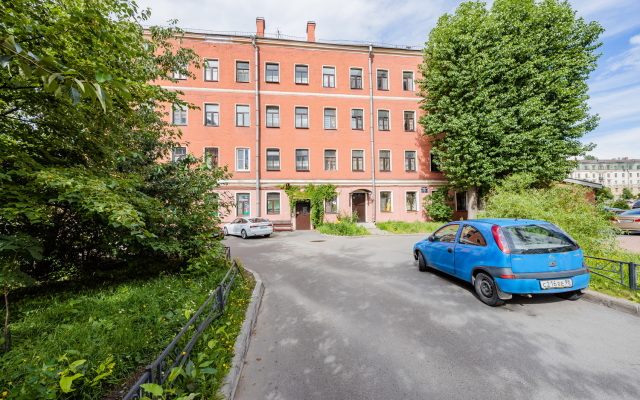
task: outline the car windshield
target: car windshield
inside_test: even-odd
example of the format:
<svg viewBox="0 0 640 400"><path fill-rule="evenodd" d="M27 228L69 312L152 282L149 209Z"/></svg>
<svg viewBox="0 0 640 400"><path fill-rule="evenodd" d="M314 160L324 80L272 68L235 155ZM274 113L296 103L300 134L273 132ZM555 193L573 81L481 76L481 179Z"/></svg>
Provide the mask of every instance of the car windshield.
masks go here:
<svg viewBox="0 0 640 400"><path fill-rule="evenodd" d="M567 234L557 227L551 224L538 224L534 225L524 225L504 227L502 229L509 242L510 248L512 254L539 254L565 252L577 250L580 247Z"/></svg>

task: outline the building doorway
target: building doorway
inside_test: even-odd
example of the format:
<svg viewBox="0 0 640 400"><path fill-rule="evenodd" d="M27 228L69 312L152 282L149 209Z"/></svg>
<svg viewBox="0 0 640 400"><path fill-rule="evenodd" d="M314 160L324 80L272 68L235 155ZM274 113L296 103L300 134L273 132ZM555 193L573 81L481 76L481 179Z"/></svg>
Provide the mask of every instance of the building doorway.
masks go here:
<svg viewBox="0 0 640 400"><path fill-rule="evenodd" d="M357 213L358 222L366 222L366 193L360 192L352 192L351 195L351 207L352 213Z"/></svg>
<svg viewBox="0 0 640 400"><path fill-rule="evenodd" d="M296 201L296 230L311 230L310 213L310 201L306 200Z"/></svg>

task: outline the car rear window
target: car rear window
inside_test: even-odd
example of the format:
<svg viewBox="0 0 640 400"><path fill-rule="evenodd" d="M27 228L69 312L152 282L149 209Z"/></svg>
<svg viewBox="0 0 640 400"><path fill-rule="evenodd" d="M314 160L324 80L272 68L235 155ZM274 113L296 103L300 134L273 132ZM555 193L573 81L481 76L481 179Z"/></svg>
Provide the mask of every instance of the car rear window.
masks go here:
<svg viewBox="0 0 640 400"><path fill-rule="evenodd" d="M550 224L538 224L536 225L526 225L502 227L504 233L508 240L510 249L512 254L539 254L565 252L577 250L579 247L576 242L560 229L554 225Z"/></svg>
<svg viewBox="0 0 640 400"><path fill-rule="evenodd" d="M252 222L257 223L263 222L267 222L269 221L263 218L253 218L249 220Z"/></svg>

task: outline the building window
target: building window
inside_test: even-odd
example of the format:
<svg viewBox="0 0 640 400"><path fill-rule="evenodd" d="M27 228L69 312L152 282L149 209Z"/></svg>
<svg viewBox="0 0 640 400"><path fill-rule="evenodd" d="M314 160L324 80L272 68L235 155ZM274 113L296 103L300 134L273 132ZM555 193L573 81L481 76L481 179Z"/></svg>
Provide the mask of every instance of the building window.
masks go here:
<svg viewBox="0 0 640 400"><path fill-rule="evenodd" d="M266 126L269 127L278 127L280 126L279 121L279 106L267 106L266 109Z"/></svg>
<svg viewBox="0 0 640 400"><path fill-rule="evenodd" d="M296 171L309 171L309 150L307 149L297 149L295 150L296 160Z"/></svg>
<svg viewBox="0 0 640 400"><path fill-rule="evenodd" d="M335 67L323 67L323 87L334 88L335 86Z"/></svg>
<svg viewBox="0 0 640 400"><path fill-rule="evenodd" d="M309 126L308 108L306 107L296 107L295 110L295 127L298 128L308 128Z"/></svg>
<svg viewBox="0 0 640 400"><path fill-rule="evenodd" d="M204 157L205 163L211 167L218 167L219 165L219 149L216 147L205 147L204 150Z"/></svg>
<svg viewBox="0 0 640 400"><path fill-rule="evenodd" d="M415 172L416 170L416 151L405 151L405 171L408 172Z"/></svg>
<svg viewBox="0 0 640 400"><path fill-rule="evenodd" d="M337 151L335 150L324 150L324 169L327 171L336 171L337 169Z"/></svg>
<svg viewBox="0 0 640 400"><path fill-rule="evenodd" d="M246 127L250 126L250 106L248 105L237 105L236 108L236 126L241 127Z"/></svg>
<svg viewBox="0 0 640 400"><path fill-rule="evenodd" d="M363 130L363 110L361 109L354 109L352 110L351 111L351 128L355 130Z"/></svg>
<svg viewBox="0 0 640 400"><path fill-rule="evenodd" d="M204 80L207 81L218 81L219 78L218 73L218 69L219 61L217 60L207 60L205 61L204 70Z"/></svg>
<svg viewBox="0 0 640 400"><path fill-rule="evenodd" d="M172 116L172 123L175 125L187 125L187 111L186 107L178 104L173 104L172 109L173 109Z"/></svg>
<svg viewBox="0 0 640 400"><path fill-rule="evenodd" d="M265 78L266 82L278 83L279 81L279 64L273 63L267 63L266 65Z"/></svg>
<svg viewBox="0 0 640 400"><path fill-rule="evenodd" d="M380 194L380 211L383 212L391 212L392 210L392 199L391 192L389 191L381 191Z"/></svg>
<svg viewBox="0 0 640 400"><path fill-rule="evenodd" d="M181 160L186 158L187 154L187 148L185 147L174 147L172 150L172 161L176 161Z"/></svg>
<svg viewBox="0 0 640 400"><path fill-rule="evenodd" d="M459 192L457 193L456 194L456 207L457 211L466 211L467 209L466 192Z"/></svg>
<svg viewBox="0 0 640 400"><path fill-rule="evenodd" d="M380 90L388 90L388 71L384 70L377 70L377 89Z"/></svg>
<svg viewBox="0 0 640 400"><path fill-rule="evenodd" d="M430 154L430 163L431 171L434 172L441 172L440 168L439 163L438 157L432 152Z"/></svg>
<svg viewBox="0 0 640 400"><path fill-rule="evenodd" d="M250 171L250 148L236 148L236 171Z"/></svg>
<svg viewBox="0 0 640 400"><path fill-rule="evenodd" d="M325 108L324 111L324 129L337 129L337 124L336 109L334 108Z"/></svg>
<svg viewBox="0 0 640 400"><path fill-rule="evenodd" d="M408 91L413 91L414 89L413 72L409 71L403 71L403 90Z"/></svg>
<svg viewBox="0 0 640 400"><path fill-rule="evenodd" d="M280 193L267 193L267 214L280 214Z"/></svg>
<svg viewBox="0 0 640 400"><path fill-rule="evenodd" d="M237 196L236 208L237 212L236 216L246 216L250 215L250 194L248 193L238 193Z"/></svg>
<svg viewBox="0 0 640 400"><path fill-rule="evenodd" d="M390 129L389 126L389 110L378 110L378 129L382 131L386 131Z"/></svg>
<svg viewBox="0 0 640 400"><path fill-rule="evenodd" d="M417 192L413 191L411 192L406 192L406 210L409 211L417 211Z"/></svg>
<svg viewBox="0 0 640 400"><path fill-rule="evenodd" d="M187 68L186 66L182 66L180 71L173 71L172 75L173 79L180 80L186 80L187 78L187 74L184 72L182 72L187 70Z"/></svg>
<svg viewBox="0 0 640 400"><path fill-rule="evenodd" d="M237 63L236 61L236 81L239 82L248 82L250 81L249 76L249 62L242 61L238 61Z"/></svg>
<svg viewBox="0 0 640 400"><path fill-rule="evenodd" d="M217 104L205 104L205 126L219 126L219 105Z"/></svg>
<svg viewBox="0 0 640 400"><path fill-rule="evenodd" d="M364 171L364 150L352 150L352 171Z"/></svg>
<svg viewBox="0 0 640 400"><path fill-rule="evenodd" d="M337 195L333 195L330 199L325 199L325 214L336 214L338 211L337 199Z"/></svg>
<svg viewBox="0 0 640 400"><path fill-rule="evenodd" d="M295 68L295 83L298 84L308 84L308 66L306 65L296 65Z"/></svg>
<svg viewBox="0 0 640 400"><path fill-rule="evenodd" d="M268 148L266 151L266 169L270 171L275 171L280 170L280 150L278 149L272 148Z"/></svg>
<svg viewBox="0 0 640 400"><path fill-rule="evenodd" d="M350 88L353 89L361 89L363 88L362 75L362 69L355 68L351 68L350 71Z"/></svg>
<svg viewBox="0 0 640 400"><path fill-rule="evenodd" d="M387 171L391 171L391 151L389 150L380 150L379 153L379 167L380 171L386 172Z"/></svg>
<svg viewBox="0 0 640 400"><path fill-rule="evenodd" d="M415 129L415 112L413 111L405 111L404 114L404 130L407 131L414 131Z"/></svg>

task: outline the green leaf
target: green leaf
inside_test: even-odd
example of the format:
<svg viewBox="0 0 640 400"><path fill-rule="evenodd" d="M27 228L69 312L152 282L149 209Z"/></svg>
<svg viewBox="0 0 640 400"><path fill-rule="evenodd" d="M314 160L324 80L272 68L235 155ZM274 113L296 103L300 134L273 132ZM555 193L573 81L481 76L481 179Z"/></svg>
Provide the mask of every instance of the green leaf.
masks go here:
<svg viewBox="0 0 640 400"><path fill-rule="evenodd" d="M146 392L150 393L154 396L162 396L164 392L163 388L159 385L154 383L149 383L140 385Z"/></svg>
<svg viewBox="0 0 640 400"><path fill-rule="evenodd" d="M72 385L74 380L84 375L77 373L75 375L71 376L61 376L59 385L60 383L61 390L65 393L69 393L75 390L71 388Z"/></svg>
<svg viewBox="0 0 640 400"><path fill-rule="evenodd" d="M95 76L96 76L96 80L100 83L106 82L112 79L111 75L108 74L101 71L96 71Z"/></svg>

